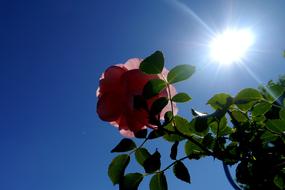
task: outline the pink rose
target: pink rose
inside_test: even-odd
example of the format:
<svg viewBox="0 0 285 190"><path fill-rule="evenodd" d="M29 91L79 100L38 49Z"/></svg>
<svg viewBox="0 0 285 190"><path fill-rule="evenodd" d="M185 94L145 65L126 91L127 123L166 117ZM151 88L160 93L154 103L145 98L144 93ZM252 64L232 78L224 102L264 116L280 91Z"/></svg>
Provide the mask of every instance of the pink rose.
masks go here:
<svg viewBox="0 0 285 190"><path fill-rule="evenodd" d="M134 97L139 95L142 96L143 86L151 79L162 78L161 75L149 75L145 74L139 70L139 66L142 60L137 58L130 59L124 64L120 64L113 66L109 67L102 75L99 82L99 87L96 94L98 98L97 107L97 112L99 116L102 120L110 122L114 126L119 128L121 134L128 137L133 137L135 132L149 127L154 129L158 127L149 123L149 115L146 109L139 108L135 108L134 103ZM160 97L170 97L166 88L160 92L160 94L145 101L149 110L154 101ZM163 119L164 113L171 110L170 102L161 112L158 117ZM175 95L176 91L174 87L170 85L171 96ZM165 68L162 73L165 79L168 72ZM174 113L178 112L174 103Z"/></svg>

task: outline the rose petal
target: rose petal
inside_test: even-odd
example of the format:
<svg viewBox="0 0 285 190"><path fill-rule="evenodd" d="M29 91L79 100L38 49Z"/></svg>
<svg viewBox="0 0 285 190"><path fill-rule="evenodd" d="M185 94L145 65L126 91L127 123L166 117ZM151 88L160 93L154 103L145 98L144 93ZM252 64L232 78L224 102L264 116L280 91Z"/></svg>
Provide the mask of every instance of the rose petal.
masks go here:
<svg viewBox="0 0 285 190"><path fill-rule="evenodd" d="M115 92L121 91L121 87L120 83L122 75L126 72L126 69L116 66L110 66L105 72L103 77L99 82L99 87L97 91L97 96L99 96L101 94Z"/></svg>
<svg viewBox="0 0 285 190"><path fill-rule="evenodd" d="M120 94L110 93L104 93L99 99L97 103L97 113L102 120L111 122L117 120L120 116L121 115L123 106L122 105L120 101L117 100L121 98L120 96L121 96Z"/></svg>
<svg viewBox="0 0 285 190"><path fill-rule="evenodd" d="M128 60L127 61L124 65L125 68L129 70L139 69L140 64L142 61L142 59L137 58L133 58Z"/></svg>
<svg viewBox="0 0 285 190"><path fill-rule="evenodd" d="M145 84L151 79L158 78L158 76L156 75L149 75L145 74L139 70L137 69L126 72L121 79L124 86L128 94L137 95L141 95Z"/></svg>

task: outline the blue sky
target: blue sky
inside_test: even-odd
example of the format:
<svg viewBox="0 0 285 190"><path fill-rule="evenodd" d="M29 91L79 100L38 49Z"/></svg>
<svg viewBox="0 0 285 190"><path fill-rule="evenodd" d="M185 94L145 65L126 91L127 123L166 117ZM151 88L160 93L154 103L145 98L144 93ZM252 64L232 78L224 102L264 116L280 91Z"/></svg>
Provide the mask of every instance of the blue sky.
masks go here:
<svg viewBox="0 0 285 190"><path fill-rule="evenodd" d="M285 73L285 61L282 57L282 52L285 47L285 31L284 12L285 2L281 0L271 1L264 0L238 1L219 0L213 1L184 1L160 0L132 1L50 0L46 1L24 0L1 0L0 5L0 164L0 190L92 190L119 189L112 185L107 175L108 164L114 156L109 152L122 138L116 129L99 119L96 114L96 100L95 93L101 73L110 65L124 62L130 57L146 57L156 50L162 50L166 58L166 66L170 68L178 64L191 64L197 66L197 73L188 81L177 85L178 91L186 91L193 97L193 101L186 105L180 106L181 115L190 118L190 107L203 111L211 111L205 104L212 95L219 92L227 92L233 95L244 87L255 87L271 79L277 79L279 75ZM246 59L243 66L235 65L218 69L218 65L209 60L207 44L211 37L208 29L218 32L231 26L236 27L249 27L255 32L256 42ZM189 185L175 179L171 171L167 172L169 189L215 189L226 190L231 189L225 177L220 163L211 159L197 161L187 161L193 183ZM158 148L167 156L170 144L158 141L148 145L151 150ZM134 164L128 169L129 173L140 169ZM140 189L148 189L148 180L145 180Z"/></svg>

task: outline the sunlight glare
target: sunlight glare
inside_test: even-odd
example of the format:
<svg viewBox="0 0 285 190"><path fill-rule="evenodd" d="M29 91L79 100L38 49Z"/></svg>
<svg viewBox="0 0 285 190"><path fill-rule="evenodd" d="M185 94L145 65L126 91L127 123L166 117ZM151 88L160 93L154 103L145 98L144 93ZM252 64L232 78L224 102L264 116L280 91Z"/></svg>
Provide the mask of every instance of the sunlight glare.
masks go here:
<svg viewBox="0 0 285 190"><path fill-rule="evenodd" d="M212 60L221 64L231 64L237 62L241 62L245 55L249 47L253 44L254 40L254 37L251 31L247 29L235 30L230 30L228 29L222 33L215 36L213 40L212 40L210 44L211 52L211 56Z"/></svg>

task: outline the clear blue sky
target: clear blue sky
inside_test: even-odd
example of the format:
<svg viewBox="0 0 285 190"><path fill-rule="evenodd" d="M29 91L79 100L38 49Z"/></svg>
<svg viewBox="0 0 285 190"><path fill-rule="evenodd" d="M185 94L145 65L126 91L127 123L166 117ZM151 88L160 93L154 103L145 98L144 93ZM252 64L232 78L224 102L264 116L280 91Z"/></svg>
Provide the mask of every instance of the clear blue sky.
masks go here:
<svg viewBox="0 0 285 190"><path fill-rule="evenodd" d="M0 170L0 190L115 190L107 176L107 167L113 156L109 151L122 139L117 130L107 123L100 121L96 114L96 99L95 94L100 74L110 65L123 62L132 57L144 57L156 50L162 50L166 58L166 66L170 68L177 64L194 64L198 69L192 79L177 86L178 91L185 91L190 93L194 100L186 106L180 106L180 114L190 118L190 107L205 111L211 111L204 103L216 92L228 92L234 95L243 87L254 87L271 79L277 79L278 75L285 73L285 61L282 57L282 52L285 47L285 17L284 13L285 1L281 0L269 1L265 0L237 1L222 0L212 1L185 1L157 0L135 1L53 0L1 0L0 5ZM247 68L236 65L218 70L218 66L209 61L207 47L203 45L209 41L209 33L205 24L213 31L222 31L226 26L251 27L256 36L256 42L245 63ZM167 172L170 190L179 189L213 189L226 190L231 189L226 180L220 163L208 159L194 162L187 161L192 178L193 183L189 185L175 179L171 171ZM159 141L150 146L151 151L158 147L167 157L170 144ZM142 183L141 190L148 189L148 180ZM137 167L134 163L129 169L129 172L136 171Z"/></svg>

